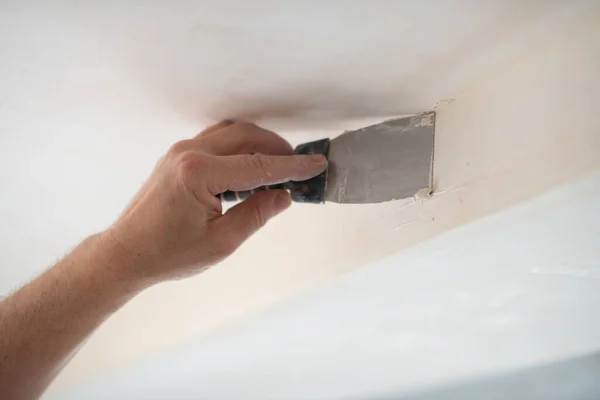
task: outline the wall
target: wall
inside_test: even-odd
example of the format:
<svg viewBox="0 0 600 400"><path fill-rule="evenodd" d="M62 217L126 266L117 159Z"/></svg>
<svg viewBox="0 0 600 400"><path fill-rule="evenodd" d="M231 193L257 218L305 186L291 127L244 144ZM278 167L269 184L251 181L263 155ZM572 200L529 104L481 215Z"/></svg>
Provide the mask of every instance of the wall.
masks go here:
<svg viewBox="0 0 600 400"><path fill-rule="evenodd" d="M428 201L395 202L377 205L312 207L297 205L257 234L232 259L192 280L161 285L141 295L98 330L56 382L55 391L150 353L156 352L303 291L329 279L600 168L598 122L595 113L596 94L600 91L599 17L595 1L463 2L432 7L426 2L381 2L377 13L368 1L349 8L333 1L315 13L314 4L299 2L287 9L265 2L241 17L230 4L204 3L190 8L122 6L108 2L92 6L3 3L0 24L2 58L0 78L1 219L0 284L3 295L33 276L87 235L103 228L116 217L158 158L173 141L192 135L207 120L232 115L256 117L268 127L279 128L293 142L337 134L343 129L366 124L366 115L402 113L431 107L438 101L434 196ZM310 262L294 256L308 248L316 255ZM344 18L335 17L344 9Z"/></svg>
<svg viewBox="0 0 600 400"><path fill-rule="evenodd" d="M571 184L563 186L533 200L452 231L333 280L301 296L206 336L197 337L171 351L120 370L77 389L64 399L141 398L145 399L244 398L397 398L410 394L418 399L462 399L493 398L542 399L572 399L595 398L600 390L597 377L600 372L600 253L597 236L600 231L600 170Z"/></svg>

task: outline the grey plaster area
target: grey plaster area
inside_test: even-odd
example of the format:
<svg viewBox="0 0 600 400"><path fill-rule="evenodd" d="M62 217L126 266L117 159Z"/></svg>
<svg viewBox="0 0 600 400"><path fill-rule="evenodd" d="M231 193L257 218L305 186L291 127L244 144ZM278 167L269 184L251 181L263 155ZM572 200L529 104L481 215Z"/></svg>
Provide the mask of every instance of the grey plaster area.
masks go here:
<svg viewBox="0 0 600 400"><path fill-rule="evenodd" d="M407 117L392 119L385 122L342 134L331 141L326 197L326 201L341 203L375 203L412 197L419 191L431 189L433 163L435 112L427 112Z"/></svg>

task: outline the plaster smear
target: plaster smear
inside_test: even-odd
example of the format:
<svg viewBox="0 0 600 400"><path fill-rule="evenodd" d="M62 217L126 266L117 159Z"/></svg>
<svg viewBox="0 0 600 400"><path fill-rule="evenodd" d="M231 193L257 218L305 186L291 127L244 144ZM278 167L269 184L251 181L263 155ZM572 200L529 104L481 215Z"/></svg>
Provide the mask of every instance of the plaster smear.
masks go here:
<svg viewBox="0 0 600 400"><path fill-rule="evenodd" d="M55 390L147 353L171 346L196 334L305 290L329 278L395 252L462 224L531 197L554 186L600 168L600 121L596 116L597 95L600 91L600 48L597 44L600 36L600 14L596 13L572 27L569 32L548 42L486 80L480 82L450 102L441 103L436 110L436 135L433 192L430 198L419 198L376 205L328 205L320 207L297 204L252 238L231 259L191 280L163 284L143 293L110 319L89 341L56 382Z"/></svg>

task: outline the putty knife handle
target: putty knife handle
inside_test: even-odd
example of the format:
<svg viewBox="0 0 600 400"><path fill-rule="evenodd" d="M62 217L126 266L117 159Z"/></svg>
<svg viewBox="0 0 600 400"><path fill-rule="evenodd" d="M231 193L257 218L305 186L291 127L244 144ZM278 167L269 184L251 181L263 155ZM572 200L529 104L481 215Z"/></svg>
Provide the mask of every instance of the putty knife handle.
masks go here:
<svg viewBox="0 0 600 400"><path fill-rule="evenodd" d="M290 191L291 197L294 202L313 203L324 203L325 199L325 190L327 178L327 169L320 174L308 180L299 182L287 182L283 184L260 187L250 191L242 191L238 192L228 191L217 196L223 201L233 201L244 200L252 194L258 191L277 189L285 189ZM330 140L327 138L298 145L295 149L295 154L322 154L328 158Z"/></svg>

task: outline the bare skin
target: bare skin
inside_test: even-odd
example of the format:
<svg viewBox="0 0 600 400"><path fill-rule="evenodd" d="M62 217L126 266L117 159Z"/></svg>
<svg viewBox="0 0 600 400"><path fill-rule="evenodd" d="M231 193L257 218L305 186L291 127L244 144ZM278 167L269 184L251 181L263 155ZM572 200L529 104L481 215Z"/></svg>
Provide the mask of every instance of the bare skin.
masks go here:
<svg viewBox="0 0 600 400"><path fill-rule="evenodd" d="M150 177L117 221L106 230L88 238L56 265L0 303L0 399L29 400L39 397L89 334L113 313L146 288L162 281L192 276L226 258L271 218L287 208L291 201L287 191L276 190L257 193L223 213L221 203L214 195L227 190L246 190L263 185L279 183L290 180L305 180L320 173L327 165L323 156L296 156L288 143L276 134L249 123L222 122L207 129L194 138L176 143L158 163Z"/></svg>

